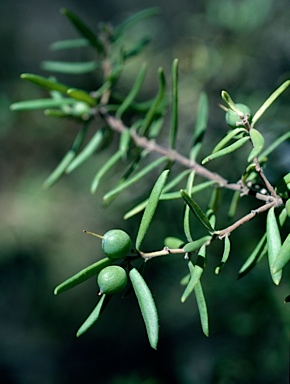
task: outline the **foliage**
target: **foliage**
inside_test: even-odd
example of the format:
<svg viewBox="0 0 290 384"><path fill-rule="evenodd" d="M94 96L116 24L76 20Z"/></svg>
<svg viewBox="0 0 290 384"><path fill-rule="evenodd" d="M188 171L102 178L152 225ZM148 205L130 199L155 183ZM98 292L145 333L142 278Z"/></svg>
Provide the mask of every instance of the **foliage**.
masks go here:
<svg viewBox="0 0 290 384"><path fill-rule="evenodd" d="M134 246L119 260L105 257L79 272L55 288L55 295L65 291L100 273L103 269L112 265L118 265L126 270L129 282L122 296L135 293L144 321L150 344L153 348L157 348L159 329L157 310L153 296L145 280L145 265L153 259L163 256L180 255L179 261L173 258L171 262L184 264L184 277L180 282L186 287L180 301L185 302L191 293L195 293L203 334L209 336L209 318L202 283L202 277L213 242L223 241L224 248L220 263L215 270L216 275L221 273L229 258L232 248L230 234L263 212L267 215L263 236L238 272L240 278L252 270L264 256L268 255L270 274L275 285L280 283L283 269L289 260L290 248L289 235L282 239L281 229L289 219L290 173L286 174L275 186L263 172L271 153L290 136L289 132L279 136L271 143L267 143L258 126L259 119L290 84L289 79L275 90L252 116L249 108L240 103L235 103L226 91L221 92L226 121L231 128L204 159L199 158L208 122L209 110L208 99L205 93L201 93L196 112L191 148L185 156L176 149L179 128L178 59L173 60L170 92L166 92L166 80L163 68L158 69L158 90L154 98L146 101L136 101L145 80L146 66L142 66L129 92L125 96L116 93L116 85L128 61L142 51L148 43L147 37L129 49L124 45L123 35L133 24L157 13L156 7L136 14L115 27L102 23L96 34L77 16L66 8L61 11L80 33L81 39L56 42L50 48L57 49L93 48L94 58L86 62L43 62L43 68L61 74L81 74L99 71L104 80L88 91L58 82L55 77L46 78L35 74L22 74L21 78L48 90L48 98L16 102L10 108L15 111L37 109L43 109L46 116L69 119L79 122L80 127L70 149L44 183L45 188L50 187L65 174L72 172L91 157L112 147L114 151L108 161L101 165L91 184L91 192L95 193L104 176L114 167L122 163L124 167L123 175L113 188L103 196L104 205L108 205L123 192L155 171L159 173L147 199L125 213L125 220L143 211ZM183 239L169 233L161 250L151 249L147 251L142 247L160 200L182 201L184 205L182 228L184 232ZM230 190L233 196L229 214L233 218L239 203L250 195L259 205L224 228L218 228L219 216L218 207L226 204L221 199L221 190ZM210 171L205 164L240 150L244 172L236 176L236 182L231 182L218 173ZM100 299L92 313L77 332L78 337L92 327L112 297L100 292ZM170 119L168 146L158 144L158 139L165 128L168 115ZM210 191L210 197L206 205L195 200L192 196L201 191ZM192 224L201 226L202 235L196 239ZM97 132L85 143L90 127ZM118 136L117 150L113 137ZM176 165L183 168L181 172Z"/></svg>

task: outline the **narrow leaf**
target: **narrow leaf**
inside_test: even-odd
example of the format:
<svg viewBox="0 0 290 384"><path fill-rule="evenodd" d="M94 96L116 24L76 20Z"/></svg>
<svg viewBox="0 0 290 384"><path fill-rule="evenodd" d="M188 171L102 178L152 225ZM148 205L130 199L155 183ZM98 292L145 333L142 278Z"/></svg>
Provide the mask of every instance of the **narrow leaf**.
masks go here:
<svg viewBox="0 0 290 384"><path fill-rule="evenodd" d="M207 128L208 118L208 112L209 108L208 103L208 98L206 94L202 92L200 96L198 104L196 120L194 128L193 140L193 144L192 148L190 152L190 157L192 160L196 160L198 154L201 148L202 142L206 128Z"/></svg>
<svg viewBox="0 0 290 384"><path fill-rule="evenodd" d="M74 158L75 158L76 154L81 146L87 133L88 127L88 123L86 123L80 131L76 137L73 143L71 148L64 157L53 172L51 174L44 182L43 185L44 188L48 188L54 184L64 173Z"/></svg>
<svg viewBox="0 0 290 384"><path fill-rule="evenodd" d="M61 8L61 13L65 15L72 23L81 35L89 41L91 45L97 49L100 53L103 53L105 49L103 43L79 17L74 14L74 13L67 9L63 8L62 10Z"/></svg>
<svg viewBox="0 0 290 384"><path fill-rule="evenodd" d="M267 253L267 239L266 234L264 234L261 239L248 258L245 262L240 269L238 273L238 278L240 278L246 275L249 271L253 269L256 265Z"/></svg>
<svg viewBox="0 0 290 384"><path fill-rule="evenodd" d="M98 130L81 152L78 154L70 164L66 170L66 173L69 173L73 171L90 157L91 157L101 143L101 142L103 138L103 131L99 130Z"/></svg>
<svg viewBox="0 0 290 384"><path fill-rule="evenodd" d="M48 90L54 90L58 91L62 93L66 93L69 88L69 87L63 84L59 83L54 80L50 79L37 75L26 73L24 73L20 75L21 79L29 81Z"/></svg>
<svg viewBox="0 0 290 384"><path fill-rule="evenodd" d="M158 71L159 83L159 87L158 92L152 104L143 121L139 131L139 134L145 136L157 112L160 104L164 97L165 89L165 84L166 86L164 71L161 67Z"/></svg>
<svg viewBox="0 0 290 384"><path fill-rule="evenodd" d="M279 87L275 90L254 115L252 121L252 128L258 120L269 107L280 95L280 94L284 92L290 84L290 80L287 80Z"/></svg>
<svg viewBox="0 0 290 384"><path fill-rule="evenodd" d="M193 252L197 251L199 249L206 243L211 239L211 236L207 235L199 239L186 244L183 248L186 253Z"/></svg>
<svg viewBox="0 0 290 384"><path fill-rule="evenodd" d="M141 312L145 325L149 341L152 348L157 349L157 345L159 336L159 324L157 311L155 303L152 295L150 290L142 276L137 269L133 268L129 273L129 276L133 286L133 288L137 298Z"/></svg>
<svg viewBox="0 0 290 384"><path fill-rule="evenodd" d="M148 202L141 220L136 240L136 249L139 250L146 234L155 212L157 207L162 190L166 182L170 170L164 170L159 177L156 182L150 194Z"/></svg>
<svg viewBox="0 0 290 384"><path fill-rule="evenodd" d="M76 286L80 284L90 278L96 275L104 268L112 264L114 261L108 258L103 258L95 263L83 269L79 272L73 276L66 280L55 288L54 293L55 295L59 294Z"/></svg>
<svg viewBox="0 0 290 384"><path fill-rule="evenodd" d="M215 269L215 273L218 274L220 273L225 264L228 259L230 252L231 245L230 242L229 236L225 236L224 241L224 249L222 259L220 265Z"/></svg>
<svg viewBox="0 0 290 384"><path fill-rule="evenodd" d="M247 130L244 128L236 128L232 130L231 130L214 148L212 152L213 153L215 153L219 151L223 148L234 138L238 135L244 132L247 133Z"/></svg>
<svg viewBox="0 0 290 384"><path fill-rule="evenodd" d="M235 103L233 101L229 94L225 91L222 91L221 94L222 99L224 100L228 107L234 111L238 115L242 114L241 113L238 108L237 108Z"/></svg>
<svg viewBox="0 0 290 384"><path fill-rule="evenodd" d="M273 273L277 273L278 272L289 262L290 258L290 234L288 234L288 235L281 247L279 252L274 261L272 269L273 269Z"/></svg>
<svg viewBox="0 0 290 384"><path fill-rule="evenodd" d="M43 99L29 100L13 103L10 107L10 109L14 111L29 110L43 109L61 107L66 105L70 105L75 104L75 100L69 98L65 98L57 100L50 98L48 99Z"/></svg>
<svg viewBox="0 0 290 384"><path fill-rule="evenodd" d="M166 192L170 190L175 186L181 181L182 181L184 177L188 175L191 171L190 170L186 170L180 173L167 184L164 187L162 193L160 197L160 200L165 200L164 196L166 195ZM133 208L124 215L124 219L126 220L132 217L138 213L144 210L148 202L148 199L146 199ZM176 195L177 195L176 198L181 198L179 190Z"/></svg>
<svg viewBox="0 0 290 384"><path fill-rule="evenodd" d="M82 101L83 101L94 107L97 103L96 99L92 97L86 92L82 90L76 89L72 89L72 88L67 90L67 94L71 97L77 100Z"/></svg>
<svg viewBox="0 0 290 384"><path fill-rule="evenodd" d="M174 237L166 237L164 241L164 245L170 249L177 249L183 246L184 245L184 241L178 238Z"/></svg>
<svg viewBox="0 0 290 384"><path fill-rule="evenodd" d="M89 46L89 41L85 38L81 38L77 39L71 39L67 40L57 41L51 44L50 45L50 49L54 51L56 50L69 49L74 49L78 48L85 47Z"/></svg>
<svg viewBox="0 0 290 384"><path fill-rule="evenodd" d="M113 199L121 192L138 181L142 179L145 175L149 173L154 169L161 165L163 163L168 161L167 157L162 157L151 163L145 167L140 171L130 178L122 182L104 196L103 199L104 203L108 204Z"/></svg>
<svg viewBox="0 0 290 384"><path fill-rule="evenodd" d="M121 119L121 118L123 114L131 105L135 99L141 88L144 82L145 76L146 76L147 66L146 64L143 64L138 74L134 84L129 93L125 98L122 103L118 109L116 113L116 118Z"/></svg>
<svg viewBox="0 0 290 384"><path fill-rule="evenodd" d="M209 323L207 307L202 287L200 280L196 283L195 290L194 290L196 298L199 311L201 324L204 335L208 337L209 335Z"/></svg>
<svg viewBox="0 0 290 384"><path fill-rule="evenodd" d="M104 302L107 296L104 294L103 294L100 299L96 307L95 308L79 329L77 332L76 336L78 337L82 335L90 328L91 328L98 319L100 315Z"/></svg>
<svg viewBox="0 0 290 384"><path fill-rule="evenodd" d="M91 185L91 193L95 193L98 187L101 180L104 176L122 157L123 156L123 152L120 150L118 150L114 155L110 157L108 161L104 163L95 176Z"/></svg>
<svg viewBox="0 0 290 384"><path fill-rule="evenodd" d="M83 74L95 71L99 66L96 62L97 61L79 62L71 62L51 61L43 61L41 65L41 69L46 70L51 72L55 72L67 74L77 74L75 75Z"/></svg>
<svg viewBox="0 0 290 384"><path fill-rule="evenodd" d="M186 237L188 242L192 242L193 240L191 235L190 224L190 207L187 205L185 205L184 213L183 224L184 233ZM188 177L186 190L189 196L193 195L192 194L192 189L195 177L195 171L191 171L191 172Z"/></svg>
<svg viewBox="0 0 290 384"><path fill-rule="evenodd" d="M269 263L270 271L272 278L273 282L278 285L281 279L282 275L282 271L274 273L273 265L279 252L281 248L281 240L280 233L275 214L274 207L269 209L267 216L267 225L266 232L267 236L268 254Z"/></svg>
<svg viewBox="0 0 290 384"><path fill-rule="evenodd" d="M171 114L171 118L170 139L170 147L171 149L175 148L176 138L177 138L178 120L178 59L173 60L172 69L172 99Z"/></svg>
<svg viewBox="0 0 290 384"><path fill-rule="evenodd" d="M235 142L227 147L217 152L213 153L205 158L204 160L203 158L202 164L204 164L211 160L215 159L230 153L233 152L243 146L250 138L251 137L247 136L240 139Z"/></svg>
<svg viewBox="0 0 290 384"><path fill-rule="evenodd" d="M290 217L290 199L288 199L285 204L285 206L288 217Z"/></svg>
<svg viewBox="0 0 290 384"><path fill-rule="evenodd" d="M228 213L228 215L231 219L235 215L239 200L240 200L240 191L235 191L233 194L231 201L230 207Z"/></svg>
<svg viewBox="0 0 290 384"><path fill-rule="evenodd" d="M208 219L196 202L188 195L186 191L182 190L180 192L187 205L189 205L190 208L193 213L196 217L201 223L211 234L214 233L214 229L212 228Z"/></svg>
<svg viewBox="0 0 290 384"><path fill-rule="evenodd" d="M124 55L124 59L126 60L140 54L145 47L150 43L151 39L150 37L144 37L138 41L131 49L125 50Z"/></svg>
<svg viewBox="0 0 290 384"><path fill-rule="evenodd" d="M270 144L259 156L259 160L260 160L266 157L270 154L280 145L285 141L289 139L290 137L290 131L288 132L279 137Z"/></svg>
<svg viewBox="0 0 290 384"><path fill-rule="evenodd" d="M251 152L248 157L248 162L251 162L254 158L258 156L262 150L264 146L264 142L265 142L264 138L261 133L257 130L253 128L251 128L249 133L253 146L253 148Z"/></svg>
<svg viewBox="0 0 290 384"><path fill-rule="evenodd" d="M115 27L113 36L114 40L116 40L123 35L123 34L128 28L142 20L148 17L150 17L156 15L160 13L160 9L157 7L152 7L133 14L133 15L124 20L119 26Z"/></svg>

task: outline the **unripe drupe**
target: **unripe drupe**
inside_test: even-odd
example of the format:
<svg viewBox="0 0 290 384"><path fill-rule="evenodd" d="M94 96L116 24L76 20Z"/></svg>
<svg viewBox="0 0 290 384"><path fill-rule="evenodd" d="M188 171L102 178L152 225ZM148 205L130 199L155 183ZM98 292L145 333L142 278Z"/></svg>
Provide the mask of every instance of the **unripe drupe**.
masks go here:
<svg viewBox="0 0 290 384"><path fill-rule="evenodd" d="M108 295L113 295L121 291L126 287L127 281L127 276L126 272L122 267L118 266L108 266L103 269L99 274L97 280L100 290L101 293Z"/></svg>
<svg viewBox="0 0 290 384"><path fill-rule="evenodd" d="M233 128L237 128L237 123L242 121L240 120L242 120L240 116L238 116L238 114L231 109L229 108L226 113L225 118L226 121L229 126ZM237 103L236 106L239 111L241 111L244 115L245 118L247 114L249 115L248 120L249 122L251 119L251 111L248 106L247 105Z"/></svg>
<svg viewBox="0 0 290 384"><path fill-rule="evenodd" d="M127 233L122 230L118 229L112 229L105 233L102 240L102 248L104 252L109 258L116 259L122 258L126 256L130 251L132 245L130 237Z"/></svg>

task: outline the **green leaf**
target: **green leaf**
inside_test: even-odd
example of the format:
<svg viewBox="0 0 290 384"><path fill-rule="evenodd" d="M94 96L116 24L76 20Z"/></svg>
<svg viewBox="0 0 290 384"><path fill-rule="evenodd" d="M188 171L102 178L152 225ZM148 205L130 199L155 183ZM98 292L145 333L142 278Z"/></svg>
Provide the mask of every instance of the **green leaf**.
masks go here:
<svg viewBox="0 0 290 384"><path fill-rule="evenodd" d="M69 98L65 98L58 100L53 99L49 98L50 99L44 99L28 100L15 103L13 103L10 107L11 110L16 111L28 110L43 109L58 107L61 107L67 105L71 105L75 103L75 100Z"/></svg>
<svg viewBox="0 0 290 384"><path fill-rule="evenodd" d="M140 135L145 136L147 133L151 124L154 119L155 116L158 111L158 108L162 101L164 97L166 84L165 79L164 70L160 67L158 71L159 83L159 87L158 92L155 98L150 107L150 108L145 117L140 128L139 133Z"/></svg>
<svg viewBox="0 0 290 384"><path fill-rule="evenodd" d="M285 204L285 206L288 217L290 217L290 199L288 199Z"/></svg>
<svg viewBox="0 0 290 384"><path fill-rule="evenodd" d="M45 89L58 91L62 93L66 93L69 88L69 87L63 84L59 83L54 80L50 79L37 75L26 73L24 73L20 75L21 79L29 81Z"/></svg>
<svg viewBox="0 0 290 384"><path fill-rule="evenodd" d="M279 195L286 199L290 196L290 173L288 173L281 179L278 182L275 189Z"/></svg>
<svg viewBox="0 0 290 384"><path fill-rule="evenodd" d="M212 237L208 235L199 239L186 244L183 248L186 253L193 252L197 251L199 249L208 242L211 238Z"/></svg>
<svg viewBox="0 0 290 384"><path fill-rule="evenodd" d="M72 88L67 90L67 94L71 97L79 101L82 101L87 103L91 106L96 106L97 102L95 98L91 97L88 93L82 90L76 89L72 89Z"/></svg>
<svg viewBox="0 0 290 384"><path fill-rule="evenodd" d="M149 341L152 348L157 349L157 345L159 336L159 324L157 311L155 303L152 295L150 290L142 276L137 269L133 268L129 273L129 276L133 286L133 288L137 298L141 312L145 325Z"/></svg>
<svg viewBox="0 0 290 384"><path fill-rule="evenodd" d="M190 208L193 213L196 217L207 230L212 234L214 233L214 230L211 225L208 219L196 202L189 196L185 190L180 190L180 192L187 205L189 205Z"/></svg>
<svg viewBox="0 0 290 384"><path fill-rule="evenodd" d="M101 313L101 311L104 305L105 300L107 297L107 300L111 298L112 297L107 296L104 294L103 294L100 299L96 307L95 308L79 329L77 332L76 336L78 337L82 335L90 328L91 328L98 319Z"/></svg>
<svg viewBox="0 0 290 384"><path fill-rule="evenodd" d="M235 215L239 200L240 200L240 191L235 191L233 194L231 201L230 207L228 213L228 215L231 219Z"/></svg>
<svg viewBox="0 0 290 384"><path fill-rule="evenodd" d="M200 280L196 283L195 290L194 290L196 298L199 311L201 324L204 335L208 337L209 335L209 323L207 307L202 287Z"/></svg>
<svg viewBox="0 0 290 384"><path fill-rule="evenodd" d="M87 122L79 132L74 141L71 148L64 157L61 161L56 168L44 182L43 185L44 188L48 188L54 184L64 173L75 157L81 146L87 133L88 128L89 126Z"/></svg>
<svg viewBox="0 0 290 384"><path fill-rule="evenodd" d="M180 281L180 285L185 286L187 286L190 280L191 276L191 274L189 273L183 277Z"/></svg>
<svg viewBox="0 0 290 384"><path fill-rule="evenodd" d="M143 85L146 74L147 69L147 65L143 63L139 72L136 78L135 82L128 95L127 95L118 109L116 113L116 118L121 119L121 118L123 114L131 105L135 99L141 89L142 85Z"/></svg>
<svg viewBox="0 0 290 384"><path fill-rule="evenodd" d="M194 128L193 140L193 144L192 148L190 152L190 159L192 160L196 160L198 154L201 148L202 142L206 128L207 128L208 118L208 112L209 108L208 103L208 98L206 94L202 92L200 96L198 104L196 120Z"/></svg>
<svg viewBox="0 0 290 384"><path fill-rule="evenodd" d="M158 178L150 194L148 202L141 220L136 240L136 249L139 250L146 234L155 212L159 201L160 196L167 179L170 170L164 170Z"/></svg>
<svg viewBox="0 0 290 384"><path fill-rule="evenodd" d="M114 153L114 155L110 157L108 161L104 163L95 176L91 185L91 193L95 193L98 187L101 180L106 173L121 159L123 155L123 151L119 150L118 151Z"/></svg>
<svg viewBox="0 0 290 384"><path fill-rule="evenodd" d="M222 99L224 100L228 107L234 111L238 116L243 114L236 106L236 105L233 101L230 96L226 91L222 91L221 94Z"/></svg>
<svg viewBox="0 0 290 384"><path fill-rule="evenodd" d="M94 32L92 32L90 28L77 16L72 12L70 10L63 8L62 10L61 8L61 13L65 15L71 22L82 36L89 41L91 45L97 49L100 53L104 53L105 49L103 42L96 36Z"/></svg>
<svg viewBox="0 0 290 384"><path fill-rule="evenodd" d="M267 253L267 240L266 233L265 233L244 264L243 264L238 273L238 278L240 278L246 275L249 271L253 269L256 265Z"/></svg>
<svg viewBox="0 0 290 384"><path fill-rule="evenodd" d="M288 234L288 235L281 247L279 252L274 261L272 269L274 274L275 273L276 273L283 269L285 265L289 262L290 258L290 234Z"/></svg>
<svg viewBox="0 0 290 384"><path fill-rule="evenodd" d="M279 87L275 90L254 115L252 121L252 128L258 120L264 113L269 107L287 88L290 84L290 80L287 80Z"/></svg>
<svg viewBox="0 0 290 384"><path fill-rule="evenodd" d="M190 224L190 209L188 205L186 205L185 208L184 213L183 224L184 232L188 242L192 242L193 240L191 235ZM192 192L192 189L195 177L195 171L191 171L191 172L188 177L186 190L189 196L191 196Z"/></svg>
<svg viewBox="0 0 290 384"><path fill-rule="evenodd" d="M57 41L51 44L50 45L50 49L54 51L56 50L69 49L74 49L84 47L88 47L89 45L89 41L85 38L81 38L77 39L71 39L67 40Z"/></svg>
<svg viewBox="0 0 290 384"><path fill-rule="evenodd" d="M224 241L224 249L222 259L220 265L215 269L215 273L218 274L220 273L225 264L228 259L230 252L231 245L230 242L229 236L225 236Z"/></svg>
<svg viewBox="0 0 290 384"><path fill-rule="evenodd" d="M59 294L76 286L80 284L90 278L96 275L104 268L111 265L115 261L106 257L87 267L83 269L79 272L73 276L66 280L55 288L54 293L55 295Z"/></svg>
<svg viewBox="0 0 290 384"><path fill-rule="evenodd" d="M160 9L157 7L152 7L135 13L131 16L124 20L119 26L115 27L113 34L113 38L115 41L122 36L125 31L133 25L146 18L149 17L156 15L160 13Z"/></svg>
<svg viewBox="0 0 290 384"><path fill-rule="evenodd" d="M132 47L133 48L124 51L124 59L126 60L140 54L145 47L151 42L151 38L149 37L145 37L141 39Z"/></svg>
<svg viewBox="0 0 290 384"><path fill-rule="evenodd" d="M70 164L66 170L66 173L69 173L73 171L90 157L91 157L96 150L99 146L100 145L103 138L104 134L102 130L98 130L81 152L78 154Z"/></svg>
<svg viewBox="0 0 290 384"><path fill-rule="evenodd" d="M122 182L104 196L103 199L104 203L108 204L110 202L121 192L138 181L142 179L145 175L149 173L154 169L161 165L163 163L168 161L167 157L162 157L144 167L143 169L130 178Z"/></svg>
<svg viewBox="0 0 290 384"><path fill-rule="evenodd" d="M171 117L170 138L170 148L173 149L175 148L178 126L178 59L173 60L172 69L172 96Z"/></svg>
<svg viewBox="0 0 290 384"><path fill-rule="evenodd" d="M260 160L266 157L270 154L280 145L285 141L289 139L290 137L290 131L288 132L286 132L286 133L279 137L275 140L260 154L258 158Z"/></svg>
<svg viewBox="0 0 290 384"><path fill-rule="evenodd" d="M160 200L166 200L165 193L166 192L170 190L180 182L186 176L192 171L190 170L186 170L182 172L181 172L166 185L165 186L160 197ZM148 199L146 199L133 208L124 215L124 219L126 220L132 217L140 212L144 210L148 202ZM180 192L178 191L175 198L181 198Z"/></svg>
<svg viewBox="0 0 290 384"><path fill-rule="evenodd" d="M164 241L164 245L170 249L176 249L180 248L184 245L184 241L178 238L174 237L166 237Z"/></svg>
<svg viewBox="0 0 290 384"><path fill-rule="evenodd" d="M233 152L243 146L250 138L251 137L247 136L240 139L235 142L227 147L217 152L213 153L205 158L204 160L203 158L202 164L204 164L211 160L215 159L230 153Z"/></svg>
<svg viewBox="0 0 290 384"><path fill-rule="evenodd" d="M281 248L281 240L280 233L278 225L275 214L274 207L271 207L268 212L267 217L267 225L266 232L267 236L268 254L269 263L270 271L273 282L277 285L279 284L282 276L282 271L274 273L273 266L277 256Z"/></svg>
<svg viewBox="0 0 290 384"><path fill-rule="evenodd" d="M186 286L185 290L182 295L181 300L181 301L183 304L186 300L188 298L195 288L196 285L200 279L204 269L198 266L194 266L192 263L193 269L192 267L192 271L190 274L190 279L187 286ZM191 263L191 261L188 262Z"/></svg>
<svg viewBox="0 0 290 384"><path fill-rule="evenodd" d="M248 157L248 162L250 162L256 157L257 157L262 150L264 146L264 142L265 142L264 138L261 133L257 130L253 128L251 128L249 132L250 136L253 146L253 148L251 152Z"/></svg>
<svg viewBox="0 0 290 384"><path fill-rule="evenodd" d="M212 153L216 153L227 145L230 141L241 133L247 133L247 130L244 128L236 128L232 130L231 130L214 148L212 152Z"/></svg>
<svg viewBox="0 0 290 384"><path fill-rule="evenodd" d="M83 74L95 71L99 66L96 62L97 61L79 62L73 62L51 61L43 61L41 65L41 68L48 71L61 73L68 74L77 74L75 75Z"/></svg>

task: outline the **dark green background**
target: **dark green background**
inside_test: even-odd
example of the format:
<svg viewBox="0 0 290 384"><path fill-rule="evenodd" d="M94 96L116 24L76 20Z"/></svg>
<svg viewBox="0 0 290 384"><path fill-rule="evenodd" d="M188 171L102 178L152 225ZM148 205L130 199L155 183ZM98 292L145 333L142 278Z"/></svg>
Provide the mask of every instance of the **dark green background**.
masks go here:
<svg viewBox="0 0 290 384"><path fill-rule="evenodd" d="M201 332L195 300L191 298L184 304L179 303L182 290L178 282L186 272L185 264L178 256L154 261L148 265L146 276L158 306L161 326L158 352L150 349L135 298L115 299L95 327L78 340L74 334L97 302L97 289L94 279L58 297L53 296L53 288L64 279L103 256L99 240L82 234L83 228L101 233L111 228L122 227L135 237L140 217L124 223L122 216L132 205L147 195L156 174L124 194L106 210L102 206L101 197L118 179L120 169L108 176L96 195L89 195L90 182L101 163L111 155L110 150L91 160L47 191L42 189L42 183L68 149L78 128L76 124L44 118L41 112L13 113L8 110L12 102L46 95L31 85L20 81L19 73L26 72L49 75L38 68L42 60L67 59L48 50L50 42L77 37L75 30L59 12L60 7L66 7L77 13L94 29L99 21L109 21L116 25L133 12L155 5L160 6L160 15L143 22L126 35L126 44L130 45L140 36L149 34L153 38L151 46L138 58L132 60L117 87L124 92L129 89L142 61L146 61L149 66L143 97L153 96L157 86L157 68L162 65L169 78L172 60L177 56L180 61L180 133L178 147L184 154L194 121L197 101L201 90L208 92L210 103L210 122L203 154L207 154L226 130L223 113L217 106L222 88L227 90L236 101L248 104L254 112L274 89L290 77L290 14L288 1L260 0L156 1L50 1L8 1L0 0L0 213L0 382L18 384L77 384L81 383L124 384L171 384L287 383L289 368L289 308L282 302L289 293L289 266L285 270L281 285L277 287L271 282L266 259L249 275L240 281L236 279L238 270L261 236L265 227L265 215L241 228L232 235L233 250L228 264L219 277L213 272L221 257L222 245L217 243L210 248L208 266L203 280L210 318L210 337L206 338ZM182 204L161 203L145 244L151 249L160 249L164 236L182 236ZM290 93L288 89L261 120L259 126L268 143L289 129L290 107ZM289 141L272 155L266 173L273 183L289 171ZM238 153L225 160L217 161L208 167L235 182L245 167L244 158ZM68 76L65 80L75 86L90 87L94 78ZM227 224L226 211L231 196L226 192L224 208L219 211L220 228ZM254 200L246 199L237 214L243 215L256 206ZM88 58L80 51L72 59L77 61ZM202 194L196 197L202 207L206 203Z"/></svg>

